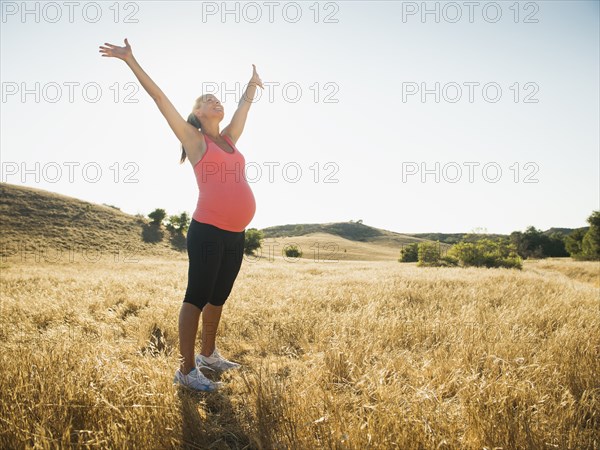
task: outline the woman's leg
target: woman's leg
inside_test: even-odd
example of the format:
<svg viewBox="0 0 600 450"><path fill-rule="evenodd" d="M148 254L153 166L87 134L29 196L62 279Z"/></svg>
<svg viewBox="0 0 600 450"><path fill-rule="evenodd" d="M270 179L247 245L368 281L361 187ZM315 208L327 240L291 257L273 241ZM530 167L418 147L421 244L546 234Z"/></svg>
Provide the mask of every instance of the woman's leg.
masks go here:
<svg viewBox="0 0 600 450"><path fill-rule="evenodd" d="M202 341L201 354L207 357L211 356L215 349L216 343L215 344L217 331L223 307L223 306L217 306L207 303L202 310Z"/></svg>
<svg viewBox="0 0 600 450"><path fill-rule="evenodd" d="M180 352L182 357L181 370L183 374L189 373L195 366L194 348L198 329L200 316L212 294L221 263L223 244L221 240L219 229L211 225L198 222L192 219L186 238L189 261L188 272L188 283L183 303L180 310L179 321Z"/></svg>
<svg viewBox="0 0 600 450"><path fill-rule="evenodd" d="M202 344L201 355L208 357L212 354L216 346L215 341L224 303L229 296L242 264L245 239L245 230L241 232L222 232L223 237L224 247L220 264L219 271L212 294L211 300L202 308Z"/></svg>
<svg viewBox="0 0 600 450"><path fill-rule="evenodd" d="M195 366L195 362L194 349L201 310L196 306L190 303L184 302L181 307L179 318L179 339L180 353L183 358L180 369L183 374L188 374Z"/></svg>

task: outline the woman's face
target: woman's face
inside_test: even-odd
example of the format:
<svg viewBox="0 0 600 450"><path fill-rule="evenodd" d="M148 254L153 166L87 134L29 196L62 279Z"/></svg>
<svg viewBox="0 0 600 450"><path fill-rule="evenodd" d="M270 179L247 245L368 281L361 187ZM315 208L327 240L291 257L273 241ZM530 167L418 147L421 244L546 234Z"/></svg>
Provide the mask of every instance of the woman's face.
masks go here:
<svg viewBox="0 0 600 450"><path fill-rule="evenodd" d="M224 116L224 110L223 106L219 100L214 95L210 94L205 97L205 99L200 104L197 114L202 122L203 118L204 119L221 121Z"/></svg>

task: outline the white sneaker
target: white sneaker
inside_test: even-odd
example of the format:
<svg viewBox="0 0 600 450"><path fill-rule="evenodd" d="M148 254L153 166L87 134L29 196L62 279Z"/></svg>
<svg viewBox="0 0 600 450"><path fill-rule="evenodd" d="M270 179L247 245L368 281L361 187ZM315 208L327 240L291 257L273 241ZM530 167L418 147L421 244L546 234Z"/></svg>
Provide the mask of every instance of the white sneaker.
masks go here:
<svg viewBox="0 0 600 450"><path fill-rule="evenodd" d="M200 368L207 368L214 371L221 371L221 372L241 367L241 365L237 363L230 361L226 359L221 356L216 348L215 349L210 357L205 356L200 354L196 355L195 361L197 366Z"/></svg>
<svg viewBox="0 0 600 450"><path fill-rule="evenodd" d="M173 383L198 391L202 391L211 392L215 391L222 386L222 382L214 382L201 373L197 368L194 368L186 375L182 373L180 369L176 371Z"/></svg>

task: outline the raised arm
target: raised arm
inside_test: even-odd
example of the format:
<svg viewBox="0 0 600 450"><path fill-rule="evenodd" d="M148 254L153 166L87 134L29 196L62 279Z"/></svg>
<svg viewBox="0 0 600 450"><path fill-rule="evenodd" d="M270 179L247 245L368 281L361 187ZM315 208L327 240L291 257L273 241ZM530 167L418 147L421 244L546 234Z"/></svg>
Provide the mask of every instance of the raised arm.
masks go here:
<svg viewBox="0 0 600 450"><path fill-rule="evenodd" d="M105 57L115 57L124 61L131 69L143 87L155 102L171 128L186 150L190 150L198 148L198 144L204 143L201 132L190 124L179 114L170 101L162 91L141 67L133 56L132 50L126 37L125 39L125 47L120 47L107 43L103 44L107 47L100 46L100 53Z"/></svg>
<svg viewBox="0 0 600 450"><path fill-rule="evenodd" d="M255 95L256 87L259 86L264 89L262 82L257 73L255 65L253 63L253 74L245 92L241 99L229 125L224 128L223 133L231 137L232 140L235 144L241 135L243 131L249 110Z"/></svg>

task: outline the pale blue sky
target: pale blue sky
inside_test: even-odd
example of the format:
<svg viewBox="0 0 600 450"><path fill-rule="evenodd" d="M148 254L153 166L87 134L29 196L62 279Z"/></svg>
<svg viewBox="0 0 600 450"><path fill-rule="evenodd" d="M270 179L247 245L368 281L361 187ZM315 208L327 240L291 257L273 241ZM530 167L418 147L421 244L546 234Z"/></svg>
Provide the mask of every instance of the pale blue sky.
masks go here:
<svg viewBox="0 0 600 450"><path fill-rule="evenodd" d="M37 3L40 13L20 17L21 2L2 2L1 45L1 141L2 181L41 188L90 201L116 205L126 212L147 214L159 206L171 214L194 211L198 194L191 164L179 165L180 144L157 108L123 61L101 57L97 47L105 42L121 45L127 36L137 60L186 119L206 83L213 83L225 107L224 129L236 108L239 95L222 92L245 86L255 64L264 83L274 83L270 101L265 90L253 106L237 147L251 165L246 172L257 201L257 212L249 228L295 223L321 223L362 219L365 224L400 232L466 232L480 227L491 233L509 233L533 225L539 228L584 226L592 210L600 208L599 155L599 10L597 1L519 2L517 24L513 2L499 2L502 17L493 23L494 9L475 8L472 24L464 2L456 2L464 16L453 24L449 2L427 2L428 8L440 8L439 24L433 16L401 15L422 2L298 2L302 17L293 24L294 2L279 2L271 24L265 2L256 2L264 16L253 24L254 12L246 2L228 2L229 8L240 8L240 16L203 15L203 9L223 2L149 2L121 2L117 24L111 2L101 2L100 19L93 23L94 9L75 9L72 24L63 2L60 19L46 2ZM407 162L434 170L436 161L441 165L439 183L430 174L423 183L417 174L402 178ZM409 84L433 89L437 81L444 96L436 103L433 95L402 97ZM498 182L485 181L482 167L488 163L503 170ZM502 97L496 102L483 99L482 85L500 86ZM289 162L303 170L297 183L290 180L281 168ZM86 82L102 89L98 102L83 96ZM42 98L20 97L22 87L35 91L37 81ZM464 89L460 101L452 102L455 83ZM134 172L127 163L135 163L134 183L125 183L123 177ZM468 99L468 83L477 83L472 104ZM98 181L92 183L94 164L103 171ZM452 184L456 165L464 169L461 178ZM56 93L54 82L62 89L62 97L51 103ZM468 163L478 164L469 183ZM293 103L294 85L300 88L301 98ZM70 163L78 163L70 182L68 168ZM69 102L69 83L74 83L74 100ZM123 23L128 12L138 23ZM22 164L31 171L22 182ZM140 88L136 93L124 84L132 82ZM131 92L137 104L122 100ZM275 164L273 178L269 180L269 164ZM315 3L320 11L317 23L314 19ZM497 174L492 166L486 174L492 178ZM523 182L528 174L536 183ZM527 95L538 103L524 102ZM81 167L90 162L86 175ZM287 175L297 174L292 166Z"/></svg>

